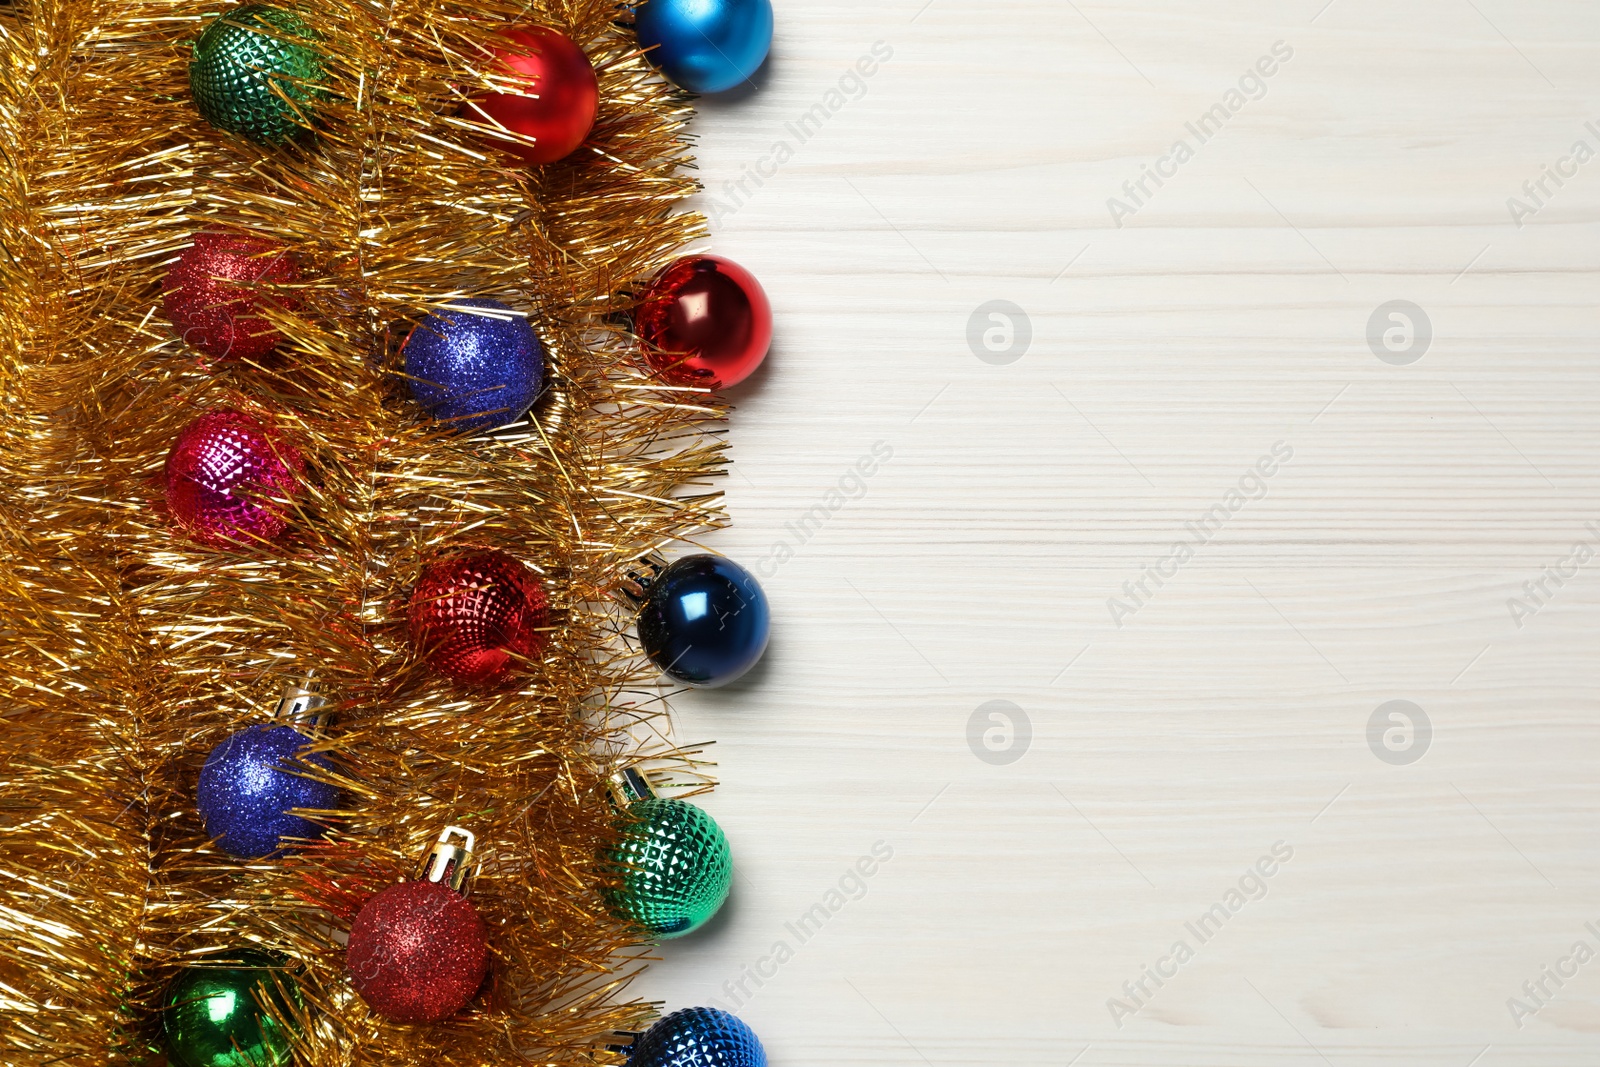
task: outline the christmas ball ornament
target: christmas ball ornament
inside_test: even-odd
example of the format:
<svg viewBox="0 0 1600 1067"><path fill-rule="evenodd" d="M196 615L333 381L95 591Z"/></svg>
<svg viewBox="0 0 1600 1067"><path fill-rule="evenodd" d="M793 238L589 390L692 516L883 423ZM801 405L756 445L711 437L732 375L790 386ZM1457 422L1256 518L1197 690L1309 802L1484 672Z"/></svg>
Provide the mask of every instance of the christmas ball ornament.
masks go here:
<svg viewBox="0 0 1600 1067"><path fill-rule="evenodd" d="M389 887L366 902L355 917L348 940L347 971L356 990L376 1013L393 1021L433 1023L455 1014L474 997L488 970L488 951L485 927L476 910L464 895L473 866L474 836L463 828L445 827L426 859L421 879Z"/></svg>
<svg viewBox="0 0 1600 1067"><path fill-rule="evenodd" d="M770 0L647 0L635 9L637 37L648 58L674 83L694 93L716 93L731 89L753 76L767 57L773 39L774 17Z"/></svg>
<svg viewBox="0 0 1600 1067"><path fill-rule="evenodd" d="M234 541L273 541L287 529L289 508L305 464L298 451L253 417L231 409L219 409L202 414L180 433L168 456L165 467L167 505L177 524L202 544L223 545Z"/></svg>
<svg viewBox="0 0 1600 1067"><path fill-rule="evenodd" d="M530 569L511 556L493 549L473 549L454 554L426 568L411 595L408 609L410 632L414 645L431 666L459 683L474 684L490 682L502 676L515 659L531 660L539 658L545 649L548 606L542 583Z"/></svg>
<svg viewBox="0 0 1600 1067"><path fill-rule="evenodd" d="M767 1067L767 1058L760 1041L753 1031L737 1017L719 1009L695 1007L671 1013L657 1022L635 1042L627 1062L628 1067Z"/></svg>
<svg viewBox="0 0 1600 1067"><path fill-rule="evenodd" d="M636 314L636 331L644 343L646 358L659 376L671 384L720 388L730 387L748 378L765 359L773 334L772 311L765 292L752 274L728 259L710 255L696 255L676 260L647 285Z"/></svg>
<svg viewBox="0 0 1600 1067"><path fill-rule="evenodd" d="M196 42L189 70L192 95L199 113L216 128L239 134L265 146L279 143L296 135L305 127L303 114L319 93L318 86L325 74L314 44L318 36L293 12L268 6L253 4L227 11L213 19Z"/></svg>
<svg viewBox="0 0 1600 1067"><path fill-rule="evenodd" d="M297 762L328 768L328 761L315 753L300 758L301 751L313 742L295 726L283 722L250 726L219 743L209 754L199 777L197 804L208 833L226 853L239 858L260 858L278 849L286 838L320 838L323 827L307 818L291 813L292 809L331 809L338 803L338 790L331 784L307 777ZM317 710L327 701L293 685L279 703L278 718L315 729Z"/></svg>
<svg viewBox="0 0 1600 1067"><path fill-rule="evenodd" d="M532 166L561 160L579 147L590 133L598 109L599 95L597 77L585 53L568 37L542 26L521 26L503 31L504 46L496 50L496 64L491 70L494 82L511 90L479 96L467 105L464 114L520 135L537 139L533 146L497 138L490 142Z"/></svg>
<svg viewBox="0 0 1600 1067"><path fill-rule="evenodd" d="M255 290L256 285L299 281L300 273L295 259L277 244L260 238L212 232L199 233L168 272L164 283L163 310L176 333L186 344L218 360L258 359L273 350L281 338L277 330L257 312L261 300L274 298Z"/></svg>
<svg viewBox="0 0 1600 1067"><path fill-rule="evenodd" d="M414 397L429 414L461 431L483 430L510 423L524 414L538 397L544 378L543 348L525 318L501 302L489 299L461 299L430 315L408 335L403 347L406 374Z"/></svg>
<svg viewBox="0 0 1600 1067"><path fill-rule="evenodd" d="M656 797L641 774L630 769L613 780L613 793L626 807L621 841L611 859L620 872L622 886L608 891L608 898L616 913L659 939L670 939L692 932L710 919L724 903L731 888L732 862L728 841L717 823L699 807L680 800Z"/></svg>
<svg viewBox="0 0 1600 1067"><path fill-rule="evenodd" d="M273 1003L280 1018L292 1018L287 1001L300 1005L298 990L282 969L280 962L261 952L247 950L233 954L234 962L189 966L179 972L169 987L164 1000L163 1023L171 1062L177 1067L279 1067L290 1062L291 1034L262 1009L262 1000Z"/></svg>
<svg viewBox="0 0 1600 1067"><path fill-rule="evenodd" d="M637 633L643 650L660 669L673 678L694 687L712 688L731 683L752 668L766 649L770 631L770 611L764 592L751 573L724 557L697 553L666 564L658 557L647 557L620 592L624 598L638 605Z"/></svg>

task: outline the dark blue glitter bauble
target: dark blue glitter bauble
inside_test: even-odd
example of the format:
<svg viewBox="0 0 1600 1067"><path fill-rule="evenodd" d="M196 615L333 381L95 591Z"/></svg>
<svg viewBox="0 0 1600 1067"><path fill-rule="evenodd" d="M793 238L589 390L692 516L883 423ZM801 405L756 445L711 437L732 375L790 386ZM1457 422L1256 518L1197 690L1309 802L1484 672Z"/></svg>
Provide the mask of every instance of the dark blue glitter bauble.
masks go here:
<svg viewBox="0 0 1600 1067"><path fill-rule="evenodd" d="M278 849L282 837L315 838L323 833L323 827L305 818L287 813L292 809L329 809L337 806L338 789L295 773L296 754L312 742L289 726L255 725L230 736L211 751L200 774L197 800L207 831L228 854L241 858L258 858ZM303 762L328 768L326 759L310 754Z"/></svg>
<svg viewBox="0 0 1600 1067"><path fill-rule="evenodd" d="M475 298L454 301L449 309L436 310L411 332L404 345L405 372L415 399L434 417L462 431L477 431L510 423L526 413L541 392L544 376L543 349L527 320L499 301ZM498 314L475 313L465 308L484 309Z"/></svg>
<svg viewBox="0 0 1600 1067"><path fill-rule="evenodd" d="M628 1067L766 1067L767 1060L763 1047L754 1032L737 1017L719 1009L696 1007L677 1011L658 1021L638 1041L628 1060Z"/></svg>
<svg viewBox="0 0 1600 1067"><path fill-rule="evenodd" d="M638 618L638 634L644 650L656 665L671 677L695 687L712 688L732 682L753 667L767 647L770 629L770 608L760 585L746 569L721 556L700 554L682 557L666 567L651 584Z"/></svg>

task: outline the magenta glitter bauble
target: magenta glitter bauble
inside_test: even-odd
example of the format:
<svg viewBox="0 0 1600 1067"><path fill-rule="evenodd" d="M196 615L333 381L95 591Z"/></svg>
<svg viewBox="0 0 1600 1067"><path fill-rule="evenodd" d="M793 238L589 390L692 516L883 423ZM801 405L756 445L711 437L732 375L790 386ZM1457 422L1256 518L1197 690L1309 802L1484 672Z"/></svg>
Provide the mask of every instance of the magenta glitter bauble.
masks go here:
<svg viewBox="0 0 1600 1067"><path fill-rule="evenodd" d="M366 902L355 917L348 940L347 971L356 990L375 1012L393 1021L433 1023L447 1018L464 1008L481 986L488 967L487 931L474 906L450 886L431 881L412 881L389 887Z"/></svg>
<svg viewBox="0 0 1600 1067"><path fill-rule="evenodd" d="M267 239L234 234L203 232L195 235L192 243L169 270L164 283L163 311L182 341L217 360L258 359L275 349L281 334L257 312L263 300L289 307L289 301L256 288L263 284L296 282L301 274L295 257Z"/></svg>
<svg viewBox="0 0 1600 1067"><path fill-rule="evenodd" d="M493 681L505 672L515 658L530 660L542 655L546 642L547 600L539 578L521 562L498 550L478 549L454 555L428 567L413 590L409 605L409 623L413 642L431 666L455 680L468 684Z"/></svg>
<svg viewBox="0 0 1600 1067"><path fill-rule="evenodd" d="M232 542L273 541L287 529L289 506L305 466L300 453L255 418L228 408L204 413L181 432L166 460L165 473L168 509L178 525L202 544L221 545Z"/></svg>

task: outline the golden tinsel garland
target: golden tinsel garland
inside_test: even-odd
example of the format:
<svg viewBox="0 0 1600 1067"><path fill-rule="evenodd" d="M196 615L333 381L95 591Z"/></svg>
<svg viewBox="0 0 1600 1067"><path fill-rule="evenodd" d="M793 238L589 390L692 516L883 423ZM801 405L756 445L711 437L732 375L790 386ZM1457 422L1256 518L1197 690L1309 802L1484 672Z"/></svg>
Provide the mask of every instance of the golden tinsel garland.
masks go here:
<svg viewBox="0 0 1600 1067"><path fill-rule="evenodd" d="M0 1061L9 1064L161 1064L161 993L177 967L252 945L288 958L306 1006L295 1054L302 1064L610 1063L605 1032L641 1023L650 1009L622 993L645 951L600 901L614 828L602 785L615 760L654 733L656 754L694 781L695 761L664 742L648 671L624 646L605 593L622 568L646 550L718 524L721 406L703 393L660 386L637 367L625 319L631 290L702 229L683 211L687 100L654 77L606 0L312 0L294 7L320 37L329 75L317 133L296 144L266 149L209 128L193 109L186 80L191 41L226 6L158 0L28 0L0 7L0 671ZM404 876L446 822L473 829L485 859L473 898L491 930L494 985L466 1014L435 1028L377 1023L344 980L340 939L354 901ZM335 705L325 750L348 803L322 845L283 859L243 863L207 846L193 791L206 751L228 734L265 717L285 680L312 669ZM404 594L430 557L463 542L503 548L544 574L558 624L546 654L511 691L463 692L421 666L404 635ZM399 338L429 310L464 296L492 296L533 312L556 372L552 388L522 429L466 440L425 421L392 373ZM200 411L224 405L267 413L307 456L310 471L289 539L272 551L199 549L175 534L164 516L160 469L176 432ZM486 84L481 58L497 27L521 20L551 25L583 44L598 69L602 107L591 141L570 160L529 172L505 168L457 114L460 101ZM160 313L162 276L194 233L209 227L264 236L293 249L306 267L290 311L270 311L287 340L261 363L208 366L176 339Z"/></svg>

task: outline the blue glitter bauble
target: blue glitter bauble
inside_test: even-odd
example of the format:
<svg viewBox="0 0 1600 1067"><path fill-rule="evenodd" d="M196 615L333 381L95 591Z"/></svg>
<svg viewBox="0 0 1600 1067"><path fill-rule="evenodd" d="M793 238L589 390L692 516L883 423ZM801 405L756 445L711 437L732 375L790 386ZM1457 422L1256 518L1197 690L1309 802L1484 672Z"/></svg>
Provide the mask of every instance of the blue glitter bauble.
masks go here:
<svg viewBox="0 0 1600 1067"><path fill-rule="evenodd" d="M721 556L698 554L680 558L666 567L651 583L636 624L641 645L653 662L671 677L695 687L712 688L732 682L753 667L767 647L770 630L770 609L759 583L746 569Z"/></svg>
<svg viewBox="0 0 1600 1067"><path fill-rule="evenodd" d="M541 392L544 375L543 349L527 320L499 301L475 298L454 301L450 307L432 313L411 333L404 345L405 370L414 398L434 417L462 431L477 431L510 423L526 413ZM483 314L459 309L480 308L499 314Z"/></svg>
<svg viewBox="0 0 1600 1067"><path fill-rule="evenodd" d="M287 813L292 809L329 809L337 806L338 788L306 777L295 769L297 753L312 742L289 726L255 725L230 736L211 751L200 774L197 801L209 836L220 839L217 846L237 858L260 858L279 848L281 837L316 838L324 832L320 825L300 816ZM328 768L326 759L310 754L302 762Z"/></svg>
<svg viewBox="0 0 1600 1067"><path fill-rule="evenodd" d="M661 1019L639 1039L628 1060L628 1067L766 1067L767 1058L759 1040L752 1030L738 1018L720 1009L697 1007L680 1010Z"/></svg>
<svg viewBox="0 0 1600 1067"><path fill-rule="evenodd" d="M773 36L774 18L771 0L647 0L635 9L636 29L640 46L651 49L645 54L673 83L695 93L719 93L733 88L753 76L768 55Z"/></svg>

